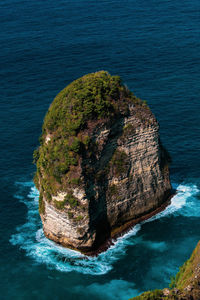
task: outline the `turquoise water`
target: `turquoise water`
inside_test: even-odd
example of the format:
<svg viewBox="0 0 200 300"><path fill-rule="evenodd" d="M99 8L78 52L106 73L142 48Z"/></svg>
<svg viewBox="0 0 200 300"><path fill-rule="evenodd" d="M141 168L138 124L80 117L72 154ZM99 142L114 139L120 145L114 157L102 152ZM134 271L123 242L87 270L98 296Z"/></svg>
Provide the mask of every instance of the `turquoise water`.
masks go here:
<svg viewBox="0 0 200 300"><path fill-rule="evenodd" d="M84 0L64 1L2 0L0 4L1 44L0 59L1 63L0 74L1 79L0 136L1 140L0 155L1 174L0 179L1 192L0 211L0 275L1 299L112 299L127 299L148 289L162 288L168 285L171 277L178 271L178 267L189 257L200 236L200 182L199 178L200 160L199 154L200 148L200 104L199 100L200 88L199 80L200 74L200 1L138 1L134 0L120 1L88 1ZM118 239L110 249L95 258L89 258L70 250L58 246L44 237L38 211L38 193L33 184L32 179L35 169L32 163L32 152L37 146L44 115L55 95L71 81L87 73L102 69L120 75L137 96L147 101L159 121L162 142L172 155L171 180L177 192L168 208L150 220L136 226L123 237Z"/></svg>
<svg viewBox="0 0 200 300"><path fill-rule="evenodd" d="M96 299L126 299L141 292L143 290L155 287L162 287L168 284L171 275L175 273L184 256L186 256L198 239L196 227L199 221L200 211L199 190L196 185L186 184L174 185L178 193L173 197L170 205L162 212L148 220L136 226L122 237L118 238L108 250L97 257L88 257L71 250L66 249L45 238L42 229L42 225L38 213L38 192L32 182L17 182L18 193L14 196L27 207L27 213L25 223L17 227L15 233L11 235L10 243L20 249L22 253L30 259L32 266L28 272L37 271L37 284L41 275L41 267L45 268L42 273L42 275L46 274L47 278L45 278L42 284L50 284L51 280L56 281L55 288L60 288L60 284L64 285L58 295L58 299L66 294L70 298L82 297L87 300L90 295ZM46 294L43 298L49 297L53 299L51 292L49 296L49 288L44 290ZM38 293L42 291L34 287L35 291L35 297L42 297ZM24 280L24 274L20 279L23 288ZM65 280L69 280L68 281L65 287Z"/></svg>
<svg viewBox="0 0 200 300"><path fill-rule="evenodd" d="M36 188L31 183L17 183L18 185L23 186L30 187L30 191L26 199L19 195L21 194L15 196L19 199L27 206L28 211L27 218L27 222L17 228L17 233L11 236L10 242L14 245L19 245L21 249L25 250L27 254L35 259L38 263L46 263L49 268L54 268L60 271L67 272L76 271L84 274L97 275L102 275L107 273L112 270L114 264L126 255L126 250L132 245L142 244L144 247L161 252L166 252L169 247L169 241L155 240L155 241L143 239L139 231L140 231L145 224L164 218L164 222L166 222L168 218L181 216L186 217L198 217L200 210L200 203L195 197L199 192L196 186L182 185L177 185L177 195L173 197L170 205L162 212L148 220L137 225L122 237L118 238L108 250L102 253L97 257L88 257L77 252L62 247L49 240L44 236L40 219L38 215L38 200L39 194ZM169 236L171 232L167 231L167 236Z"/></svg>

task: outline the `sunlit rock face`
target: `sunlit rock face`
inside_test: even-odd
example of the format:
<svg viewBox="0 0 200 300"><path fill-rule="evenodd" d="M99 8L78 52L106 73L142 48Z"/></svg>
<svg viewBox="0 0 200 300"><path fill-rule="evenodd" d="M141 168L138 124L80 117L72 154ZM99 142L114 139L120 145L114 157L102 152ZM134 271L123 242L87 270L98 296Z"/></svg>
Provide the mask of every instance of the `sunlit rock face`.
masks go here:
<svg viewBox="0 0 200 300"><path fill-rule="evenodd" d="M163 205L171 195L171 188L168 165L169 161L169 156L159 140L159 125L146 103L135 97L121 81L118 76L111 76L108 72L101 71L89 74L73 82L69 86L59 93L51 105L45 117L40 147L34 153L34 157L37 167L35 182L40 192L39 209L45 235L56 242L68 247L87 253L97 250L106 240L120 233L124 225L148 215Z"/></svg>

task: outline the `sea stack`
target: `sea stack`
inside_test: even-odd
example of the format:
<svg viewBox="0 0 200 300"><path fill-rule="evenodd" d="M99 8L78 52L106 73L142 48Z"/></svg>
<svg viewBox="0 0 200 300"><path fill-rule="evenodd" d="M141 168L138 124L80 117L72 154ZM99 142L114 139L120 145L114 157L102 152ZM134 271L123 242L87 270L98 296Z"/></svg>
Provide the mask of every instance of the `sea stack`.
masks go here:
<svg viewBox="0 0 200 300"><path fill-rule="evenodd" d="M128 227L153 214L165 206L171 194L171 186L169 176L169 155L162 145L159 136L159 125L145 101L138 99L122 82L119 76L111 76L108 72L101 71L84 76L74 81L58 94L52 103L45 117L39 147L34 153L34 158L37 168L34 180L36 185L40 192L39 203L39 212L42 220L44 233L48 238L66 247L78 250L84 253L90 254L96 251L111 238L122 232Z"/></svg>

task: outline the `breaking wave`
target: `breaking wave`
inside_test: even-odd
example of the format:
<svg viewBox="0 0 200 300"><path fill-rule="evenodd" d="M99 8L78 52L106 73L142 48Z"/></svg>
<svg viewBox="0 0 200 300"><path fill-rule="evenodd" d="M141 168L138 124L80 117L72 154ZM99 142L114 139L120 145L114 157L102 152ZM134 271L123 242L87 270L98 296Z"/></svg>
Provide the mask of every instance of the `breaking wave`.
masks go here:
<svg viewBox="0 0 200 300"><path fill-rule="evenodd" d="M27 213L26 224L16 227L16 232L10 237L10 242L25 251L26 255L31 257L38 263L46 264L49 269L56 269L65 272L77 271L84 274L99 275L106 274L113 268L114 262L119 260L126 252L127 247L138 243L138 239L135 237L144 223L151 222L160 218L166 218L173 214L175 216L182 215L188 217L200 217L200 201L195 197L199 191L196 185L175 185L177 193L171 200L171 204L163 211L149 219L137 225L127 233L117 239L108 250L98 255L98 257L89 257L72 250L64 248L47 239L43 234L42 225L38 212L38 203L39 193L32 182L27 182L23 183L17 182L19 192L15 196L27 206ZM153 244L147 241L154 249L160 249L161 252L165 247L165 243Z"/></svg>

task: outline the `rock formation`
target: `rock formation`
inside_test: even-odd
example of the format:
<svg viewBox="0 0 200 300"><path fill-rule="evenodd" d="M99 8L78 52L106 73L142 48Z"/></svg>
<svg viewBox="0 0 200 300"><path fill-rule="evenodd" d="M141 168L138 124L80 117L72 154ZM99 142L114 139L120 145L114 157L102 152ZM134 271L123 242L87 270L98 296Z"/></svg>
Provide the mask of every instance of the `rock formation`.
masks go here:
<svg viewBox="0 0 200 300"><path fill-rule="evenodd" d="M35 178L35 183L40 192L39 209L43 225L44 232L47 237L64 246L79 250L84 253L90 253L95 250L107 240L124 230L128 225L136 223L143 217L147 218L165 204L171 193L171 188L168 169L169 157L162 145L159 138L159 125L146 103L135 97L121 81L120 76L112 76L104 71L88 74L73 82L57 95L50 107L44 120L42 135L40 139L41 146L34 152L34 157L37 167Z"/></svg>

